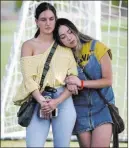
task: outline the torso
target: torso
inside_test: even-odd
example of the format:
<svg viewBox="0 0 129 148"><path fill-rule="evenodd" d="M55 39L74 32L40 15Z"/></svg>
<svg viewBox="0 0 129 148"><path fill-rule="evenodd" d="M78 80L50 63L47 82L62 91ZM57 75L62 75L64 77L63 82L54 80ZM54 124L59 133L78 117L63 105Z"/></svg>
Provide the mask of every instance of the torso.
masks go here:
<svg viewBox="0 0 129 148"><path fill-rule="evenodd" d="M94 80L101 79L102 77L102 71L101 67L100 62L99 62L101 58L108 50L103 44L97 42L95 48L93 49L95 50L90 52L91 47L91 43L85 43L83 47L80 54L81 60L82 60L80 65L83 67L83 71L78 67L78 73L79 73L78 77L82 80L87 80L88 78L83 72L84 71ZM80 100L76 98L74 101L75 105L76 105L80 104L89 106L89 102L90 104L92 101L92 105L97 107L99 104L98 110L105 105L103 101L102 102L101 100L95 89L89 89L86 88L80 93L80 97L82 94L82 98ZM103 87L105 88L101 88L102 93L108 98L108 101L112 101L113 104L114 100L114 96L113 92L112 87ZM88 101L88 97L89 99L91 101ZM101 105L100 104L101 101Z"/></svg>

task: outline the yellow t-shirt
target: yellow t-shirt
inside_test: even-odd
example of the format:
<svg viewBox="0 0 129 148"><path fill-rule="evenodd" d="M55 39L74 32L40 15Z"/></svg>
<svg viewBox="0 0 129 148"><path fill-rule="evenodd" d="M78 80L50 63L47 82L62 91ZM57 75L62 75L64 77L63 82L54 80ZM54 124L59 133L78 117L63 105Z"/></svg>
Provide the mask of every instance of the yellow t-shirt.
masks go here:
<svg viewBox="0 0 129 148"><path fill-rule="evenodd" d="M26 100L24 99L35 90L40 88L40 81L42 74L43 68L46 61L46 59L50 51L51 47L49 47L49 49L42 54L40 54L32 56L26 56L21 58L21 69L23 77L23 79L22 83L19 88L17 93L13 100L16 105L20 105L21 101L22 103ZM57 87L65 85L64 81L67 75L77 75L77 65L76 63L72 52L71 49L63 47L58 45L50 63L50 67L46 76L44 80L43 86L41 90L41 93L45 87L46 86Z"/></svg>
<svg viewBox="0 0 129 148"><path fill-rule="evenodd" d="M81 66L84 66L88 63L89 57L91 54L90 47L91 49L91 42L91 41L84 44L83 45L82 50L81 50L79 55L79 59ZM101 59L105 54L107 51L109 54L109 56L111 56L111 52L109 48L101 42L97 41L95 47L94 51L94 55L95 55L99 63Z"/></svg>

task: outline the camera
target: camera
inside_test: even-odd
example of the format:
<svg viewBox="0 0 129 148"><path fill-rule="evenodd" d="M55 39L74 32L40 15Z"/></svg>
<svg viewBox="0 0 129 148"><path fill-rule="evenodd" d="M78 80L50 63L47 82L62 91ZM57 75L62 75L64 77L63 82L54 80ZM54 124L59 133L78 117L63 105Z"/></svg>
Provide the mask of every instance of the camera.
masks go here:
<svg viewBox="0 0 129 148"><path fill-rule="evenodd" d="M57 91L57 89L53 87L47 86L46 86L44 90L46 92L56 93Z"/></svg>

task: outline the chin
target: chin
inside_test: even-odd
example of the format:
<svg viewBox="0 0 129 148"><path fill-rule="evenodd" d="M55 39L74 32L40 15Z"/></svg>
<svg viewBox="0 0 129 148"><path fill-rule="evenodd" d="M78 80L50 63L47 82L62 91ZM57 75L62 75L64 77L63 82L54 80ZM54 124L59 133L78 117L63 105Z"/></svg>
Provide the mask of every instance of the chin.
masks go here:
<svg viewBox="0 0 129 148"><path fill-rule="evenodd" d="M75 48L76 46L75 45L71 45L70 48Z"/></svg>
<svg viewBox="0 0 129 148"><path fill-rule="evenodd" d="M48 31L44 33L48 34L52 34L54 32L50 31Z"/></svg>
<svg viewBox="0 0 129 148"><path fill-rule="evenodd" d="M49 34L53 33L53 30L49 30L44 32L47 34Z"/></svg>

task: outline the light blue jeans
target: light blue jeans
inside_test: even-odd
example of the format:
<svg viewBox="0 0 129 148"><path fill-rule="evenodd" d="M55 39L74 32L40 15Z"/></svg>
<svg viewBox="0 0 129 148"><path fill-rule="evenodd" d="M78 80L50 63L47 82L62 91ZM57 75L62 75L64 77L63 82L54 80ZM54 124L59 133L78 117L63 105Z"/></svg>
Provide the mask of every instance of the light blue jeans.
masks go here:
<svg viewBox="0 0 129 148"><path fill-rule="evenodd" d="M26 129L26 143L27 147L42 147L44 146L49 132L50 126L50 124L52 124L52 128L53 136L54 147L69 147L72 133L75 124L76 118L76 113L72 99L72 97L67 98L65 101L58 105L58 116L54 118L51 119L53 120L46 120L42 119L37 116L38 108L38 104L36 107L31 122L27 128ZM59 88L58 88L56 93L54 94L54 98L58 97L60 94L64 89L65 88L61 87Z"/></svg>

